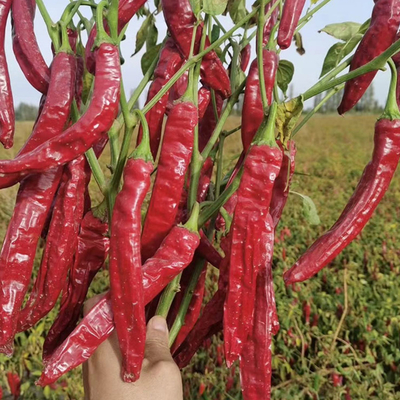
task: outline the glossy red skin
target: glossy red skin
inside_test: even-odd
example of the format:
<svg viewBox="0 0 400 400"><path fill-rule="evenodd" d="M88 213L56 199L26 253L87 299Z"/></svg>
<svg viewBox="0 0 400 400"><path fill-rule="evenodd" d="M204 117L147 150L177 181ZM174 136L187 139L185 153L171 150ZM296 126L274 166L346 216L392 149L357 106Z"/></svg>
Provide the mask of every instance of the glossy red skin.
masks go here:
<svg viewBox="0 0 400 400"><path fill-rule="evenodd" d="M392 45L396 38L397 31L400 24L400 3L396 0L379 0L375 2L371 20L370 26L360 43L351 62L350 71L354 70L361 67L380 55ZM378 71L373 71L346 82L342 101L338 108L338 112L342 115L350 110L356 105L368 88Z"/></svg>
<svg viewBox="0 0 400 400"><path fill-rule="evenodd" d="M81 108L83 89L84 68L85 68L84 64L84 60L82 56L77 56L76 61L76 67L77 65L76 72L75 93L75 99L79 110Z"/></svg>
<svg viewBox="0 0 400 400"><path fill-rule="evenodd" d="M148 0L120 0L119 4L118 17L118 32L120 33L125 26L146 2ZM95 74L96 60L95 54L92 50L95 43L97 32L96 26L95 24L89 35L85 50L85 54L86 64L87 69L91 74ZM104 22L105 26L108 31L107 25L105 20Z"/></svg>
<svg viewBox="0 0 400 400"><path fill-rule="evenodd" d="M201 240L198 248L196 252L196 254L203 258L214 267L219 268L223 258L220 254L214 247L211 242L203 232L203 231L200 232L201 238Z"/></svg>
<svg viewBox="0 0 400 400"><path fill-rule="evenodd" d="M265 220L267 216L272 195L273 185L281 167L282 159L282 153L279 147L270 147L266 145L255 145L250 148L244 163L244 171L237 194L237 201L231 229L232 235L232 240L230 258L229 287L225 304L224 317L224 335L226 360L228 367L236 360L242 350L252 326L256 285L256 277L261 268L266 265L266 252L260 232L264 232Z"/></svg>
<svg viewBox="0 0 400 400"><path fill-rule="evenodd" d="M94 277L103 265L106 259L109 250L110 242L107 236L108 232L108 224L103 222L94 216L92 211L88 211L85 215L81 224L80 232L78 237L77 250L73 264L71 268L66 289L63 294L62 298L61 307L57 317L46 337L43 348L43 357L45 363L54 352L75 328L80 316L84 301L91 282Z"/></svg>
<svg viewBox="0 0 400 400"><path fill-rule="evenodd" d="M252 62L250 69L245 90L242 114L242 126L241 133L244 152L246 153L250 145L264 118L264 114L261 96L258 70L257 59ZM263 50L264 68L264 80L267 94L268 104L272 104L273 92L277 71L279 64L279 57L275 52L267 50Z"/></svg>
<svg viewBox="0 0 400 400"><path fill-rule="evenodd" d="M31 0L12 0L12 6L13 44L13 50L17 61L23 73L31 85L40 92L46 95L50 79L50 71L43 57L37 42L34 30L34 8Z"/></svg>
<svg viewBox="0 0 400 400"><path fill-rule="evenodd" d="M372 159L365 169L356 189L336 223L305 252L291 269L284 274L284 278L287 285L297 282L301 282L311 278L334 259L346 247L359 235L380 202L389 186L399 161L400 155L400 120L391 121L383 118L375 124L374 148Z"/></svg>
<svg viewBox="0 0 400 400"><path fill-rule="evenodd" d="M295 171L295 158L297 150L296 146L294 141L288 141L288 151L287 155L283 150L283 160L281 169L277 178L274 185L272 195L270 206L270 213L273 219L273 223L276 228L281 218L282 214L287 202L290 187L293 175Z"/></svg>
<svg viewBox="0 0 400 400"><path fill-rule="evenodd" d="M293 37L302 13L306 0L286 0L283 7L282 15L280 24L278 32L278 44L281 49L285 49L289 48L292 42Z"/></svg>
<svg viewBox="0 0 400 400"><path fill-rule="evenodd" d="M4 146L4 148L8 149L12 147L15 127L15 116L13 98L5 50L5 33L8 16L12 2L12 0L3 0L0 4L0 87L1 85L0 98L1 107L0 110L0 141Z"/></svg>
<svg viewBox="0 0 400 400"><path fill-rule="evenodd" d="M60 376L83 363L93 354L100 344L106 340L114 329L113 315L109 291L102 300L88 313L77 327L46 361L46 365L38 384L44 386L56 381ZM190 231L186 228L177 226L173 228L165 239L155 255L142 266L144 301L146 305L159 294L166 285L192 262L194 254L200 240L198 234Z"/></svg>
<svg viewBox="0 0 400 400"><path fill-rule="evenodd" d="M124 185L117 197L113 211L111 232L110 263L109 269L110 273L111 297L115 324L122 356L123 378L124 382L135 382L140 376L141 369L144 356L146 333L146 327L145 308L142 284L142 268L140 252L141 220L141 208L150 187L150 175L153 170L153 164L142 159L129 159L124 170Z"/></svg>
<svg viewBox="0 0 400 400"><path fill-rule="evenodd" d="M7 375L7 380L10 390L11 394L13 395L15 399L19 398L20 394L21 379L17 373L9 372L7 372L6 377Z"/></svg>
<svg viewBox="0 0 400 400"><path fill-rule="evenodd" d="M251 46L252 45L248 44L242 49L241 54L240 68L244 73L247 69L250 61L251 53Z"/></svg>
<svg viewBox="0 0 400 400"><path fill-rule="evenodd" d="M32 132L26 143L18 153L16 158L29 153L48 140L61 134L70 118L70 113L75 87L76 64L74 56L63 52L59 52L54 59L51 67L53 72L48 91L47 96L42 99L43 106ZM9 187L19 182L23 178L23 174L16 173L0 177L0 188L4 188Z"/></svg>
<svg viewBox="0 0 400 400"><path fill-rule="evenodd" d="M2 328L0 332L0 351L11 356L14 336L16 332L19 312L29 285L38 242L62 174L62 169L57 168L50 170L43 174L30 176L22 181L17 197L13 215L7 229L0 257L0 279L1 283L0 300L0 321Z"/></svg>
<svg viewBox="0 0 400 400"><path fill-rule="evenodd" d="M174 353L174 359L180 369L186 367L190 362L192 358L203 343L206 340L222 330L223 324L224 303L226 298L226 293L228 288L229 274L230 237L229 236L222 239L221 246L225 254L223 261L220 268L220 274L218 282L218 290L204 308L202 314L184 341Z"/></svg>
<svg viewBox="0 0 400 400"><path fill-rule="evenodd" d="M271 292L273 292L272 269L270 261L260 272L257 277L256 294L256 300L254 314L254 323L252 331L243 349L240 359L240 377L243 396L243 400L269 400L271 395L272 358L271 347L273 331L273 317L275 305L275 301L271 299ZM268 239L269 237L268 251L273 250L274 236L274 230L272 224L272 219L270 218ZM269 255L272 261L272 251Z"/></svg>
<svg viewBox="0 0 400 400"><path fill-rule="evenodd" d="M193 29L196 23L196 18L193 13L189 0L162 0L162 4L164 16L169 31L176 44L180 50L184 58L188 58L190 54L191 43L193 34ZM223 98L228 98L231 94L230 80L222 63L215 52L216 51L212 51L203 57L201 68L201 76L203 83L221 94ZM199 25L196 31L196 41L194 53L197 54L199 49L202 35L203 25ZM205 44L205 48L211 45L208 37Z"/></svg>
<svg viewBox="0 0 400 400"><path fill-rule="evenodd" d="M199 116L198 117L200 121L204 116L207 110L211 100L211 91L207 88L203 86L199 89L198 96L198 112Z"/></svg>
<svg viewBox="0 0 400 400"><path fill-rule="evenodd" d="M263 45L265 46L268 44L272 30L275 25L277 22L279 15L279 6L274 9L274 10L271 15L266 21L264 28L263 37ZM267 13L272 7L276 2L278 0L272 0L266 5L265 9L265 13Z"/></svg>
<svg viewBox="0 0 400 400"><path fill-rule="evenodd" d="M83 216L84 206L84 197L86 182L85 166L86 160L84 156L80 156L79 158L71 162L66 168L56 197L50 225L38 275L29 298L24 308L19 314L18 331L25 331L33 326L53 309L61 292L74 256L79 230Z"/></svg>
<svg viewBox="0 0 400 400"><path fill-rule="evenodd" d="M142 262L153 256L168 233L174 225L176 218L187 171L191 160L193 148L194 136L194 130L198 120L198 115L197 108L191 102L180 102L175 104L167 120L157 173L147 214L144 225L142 237Z"/></svg>
<svg viewBox="0 0 400 400"><path fill-rule="evenodd" d="M0 162L0 173L17 173L28 174L34 172L42 172L54 167L66 164L79 156L92 147L111 127L118 113L120 90L120 81L121 77L119 52L117 47L104 42L97 51L97 61L96 76L92 100L86 112L76 123L59 135L50 139L33 150L12 160L4 160Z"/></svg>
<svg viewBox="0 0 400 400"><path fill-rule="evenodd" d="M182 59L179 52L172 39L168 39L163 49L160 54L160 58L154 73L154 79L149 89L146 104L152 100L179 69L182 64ZM167 92L146 115L146 119L148 124L150 136L150 145L153 158L155 159L157 155L160 143L165 111L166 109L169 96L169 92ZM140 143L142 136L142 128L140 128L137 143Z"/></svg>

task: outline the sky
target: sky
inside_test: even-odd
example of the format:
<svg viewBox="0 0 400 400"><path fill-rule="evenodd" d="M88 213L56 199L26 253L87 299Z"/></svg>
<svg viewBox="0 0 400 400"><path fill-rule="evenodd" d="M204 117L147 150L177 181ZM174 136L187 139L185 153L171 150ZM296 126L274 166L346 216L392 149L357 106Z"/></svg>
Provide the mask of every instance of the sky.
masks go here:
<svg viewBox="0 0 400 400"><path fill-rule="evenodd" d="M300 94L316 83L320 74L324 58L328 50L337 40L324 33L317 32L329 24L349 21L362 23L370 17L373 4L373 0L331 0L331 2L318 12L314 17L301 31L306 54L301 56L296 52L294 46L281 53L281 58L292 61L296 68L293 84L294 95ZM127 38L122 45L122 52L126 61L123 67L124 84L128 93L135 88L142 78L140 64L141 52L131 59L130 55L134 52L136 34L142 22L134 17L127 31ZM11 28L9 23L6 44L6 48L15 104L22 102L30 104L38 104L40 97L39 93L29 85L14 58L11 40ZM46 61L50 64L52 56L50 48L50 40L38 10L35 22L35 29L38 42ZM379 72L374 82L376 96L381 104L385 102L389 81L390 72ZM45 4L53 20L57 22L69 0L44 0ZM159 41L164 37L166 30L161 14L158 19ZM221 21L228 27L232 26L227 18L221 17ZM247 1L249 10L254 1ZM307 0L306 6L310 6L310 0ZM153 8L153 0L149 3Z"/></svg>

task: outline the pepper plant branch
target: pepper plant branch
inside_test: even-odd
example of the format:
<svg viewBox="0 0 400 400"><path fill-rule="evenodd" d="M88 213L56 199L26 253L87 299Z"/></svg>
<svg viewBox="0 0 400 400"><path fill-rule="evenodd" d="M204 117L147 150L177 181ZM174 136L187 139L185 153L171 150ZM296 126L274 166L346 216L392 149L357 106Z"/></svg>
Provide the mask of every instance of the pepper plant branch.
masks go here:
<svg viewBox="0 0 400 400"><path fill-rule="evenodd" d="M357 69L337 78L331 80L331 81L319 83L309 90L303 94L304 101L305 101L323 92L348 81L359 76L384 68L386 63L388 59L400 51L400 40L397 40L394 44L390 46L387 50L377 57L363 66Z"/></svg>
<svg viewBox="0 0 400 400"><path fill-rule="evenodd" d="M391 74L391 78L389 91L384 111L380 119L389 119L391 120L396 119L400 119L400 115L399 108L397 102L397 82L398 78L397 69L392 59L389 59L388 62L390 68Z"/></svg>
<svg viewBox="0 0 400 400"><path fill-rule="evenodd" d="M110 4L107 15L107 20L110 30L110 35L113 40L117 43L118 39L118 14L119 0L110 0Z"/></svg>
<svg viewBox="0 0 400 400"><path fill-rule="evenodd" d="M257 59L258 67L259 83L263 108L265 114L268 108L268 102L264 76L264 68L263 45L263 40L265 20L265 6L266 2L265 0L261 0L260 3L258 23L257 30ZM277 6L278 1L274 6Z"/></svg>
<svg viewBox="0 0 400 400"><path fill-rule="evenodd" d="M38 7L44 21L50 37L56 49L60 48L59 47L59 40L58 29L57 24L54 23L51 18L43 2L43 0L36 0L36 4Z"/></svg>

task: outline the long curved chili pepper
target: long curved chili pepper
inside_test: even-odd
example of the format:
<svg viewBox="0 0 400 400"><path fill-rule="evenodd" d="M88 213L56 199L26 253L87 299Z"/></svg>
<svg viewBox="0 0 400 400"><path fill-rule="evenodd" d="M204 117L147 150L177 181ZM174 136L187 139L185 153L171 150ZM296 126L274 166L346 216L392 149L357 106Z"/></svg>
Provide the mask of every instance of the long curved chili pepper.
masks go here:
<svg viewBox="0 0 400 400"><path fill-rule="evenodd" d="M266 20L263 33L263 46L265 46L268 44L272 30L276 24L278 19L279 13L279 7L276 7L268 19ZM278 0L271 0L265 7L265 14L269 11L276 2Z"/></svg>
<svg viewBox="0 0 400 400"><path fill-rule="evenodd" d="M272 357L271 350L272 334L278 330L273 326L276 309L272 277L272 261L274 242L274 226L272 218L269 213L265 219L265 227L260 233L263 247L267 256L265 265L263 265L256 279L256 300L254 310L254 317L252 330L243 348L240 358L240 371L242 391L244 400L269 400L271 393Z"/></svg>
<svg viewBox="0 0 400 400"><path fill-rule="evenodd" d="M21 182L13 215L7 229L0 256L0 278L1 282L0 301L0 351L6 354L12 354L13 339L16 332L19 311L29 284L38 242L62 174L62 168L55 168L42 174L29 176Z"/></svg>
<svg viewBox="0 0 400 400"><path fill-rule="evenodd" d="M36 122L32 133L22 148L17 154L17 158L23 155L28 154L45 142L50 139L60 135L68 122L75 89L76 63L74 55L63 52L59 52L55 57L51 66L52 72L47 96L42 98L42 109ZM23 174L11 174L0 176L0 188L4 188L9 187L17 183L23 178Z"/></svg>
<svg viewBox="0 0 400 400"><path fill-rule="evenodd" d="M400 23L400 5L398 1L394 0L376 0L373 10L370 25L359 45L351 62L350 72L366 64L381 54L391 46L395 40ZM346 83L342 100L338 108L338 112L342 115L350 110L356 105L370 85L378 71L373 71L348 81Z"/></svg>
<svg viewBox="0 0 400 400"><path fill-rule="evenodd" d="M171 111L167 121L156 178L147 214L144 225L142 237L142 261L146 261L148 258L152 257L161 243L173 226L176 218L187 171L192 156L194 137L194 130L198 120L198 112L196 107L189 101L179 101Z"/></svg>
<svg viewBox="0 0 400 400"><path fill-rule="evenodd" d="M206 111L207 111L209 105L211 100L211 92L207 87L203 86L199 89L198 94L198 111L199 117L198 115L199 120L203 119Z"/></svg>
<svg viewBox="0 0 400 400"><path fill-rule="evenodd" d="M41 93L46 94L48 89L48 85L50 80L50 71L43 57L38 45L34 31L34 8L31 0L12 0L12 7L13 43L13 50L17 61L23 73L31 85Z"/></svg>
<svg viewBox="0 0 400 400"><path fill-rule="evenodd" d="M284 153L282 165L280 172L276 179L273 189L271 201L270 206L270 213L272 217L275 228L278 224L285 206L288 198L291 181L295 170L295 158L297 150L295 144L296 143L292 140L288 142L288 154Z"/></svg>
<svg viewBox="0 0 400 400"><path fill-rule="evenodd" d="M21 173L26 175L33 172L43 172L50 168L68 163L92 147L111 127L118 113L121 74L119 60L119 52L117 47L108 43L102 43L97 51L96 60L97 60L96 75L92 100L89 107L85 113L76 123L66 130L62 134L50 139L32 151L12 160L6 160L0 161L0 174Z"/></svg>
<svg viewBox="0 0 400 400"><path fill-rule="evenodd" d="M226 360L229 367L240 354L252 326L257 273L265 263L265 250L259 247L262 245L259 236L262 229L263 219L268 213L274 183L281 167L282 159L282 153L279 147L273 147L264 144L251 146L244 162L244 171L237 194L237 203L232 224L232 240L230 260L229 287L225 304L224 319L224 332Z"/></svg>
<svg viewBox="0 0 400 400"><path fill-rule="evenodd" d="M150 186L150 176L153 170L153 163L146 158L139 157L129 159L124 170L124 185L117 197L113 211L110 247L110 273L111 297L114 316L114 321L122 354L123 378L125 382L134 382L139 378L144 357L146 330L145 308L142 284L142 269L140 251L141 219L141 208Z"/></svg>
<svg viewBox="0 0 400 400"><path fill-rule="evenodd" d="M80 224L83 217L84 205L84 197L86 182L85 164L86 160L84 156L80 156L66 167L59 190L57 194L44 252L42 258L38 276L26 305L19 315L18 330L21 331L29 329L52 310L61 292L74 256Z"/></svg>
<svg viewBox="0 0 400 400"><path fill-rule="evenodd" d="M148 0L120 0L118 10L118 33L120 33L125 26L139 10L146 2ZM89 35L85 50L86 67L89 72L94 75L95 73L96 61L96 57L93 51L93 48L97 34L97 29L95 24ZM108 24L104 23L106 29L108 29L107 25Z"/></svg>
<svg viewBox="0 0 400 400"><path fill-rule="evenodd" d="M166 23L169 31L176 44L185 58L189 58L194 26L197 22L195 15L193 13L189 0L162 0L163 11ZM204 84L218 92L225 98L229 97L231 93L230 81L226 71L214 50L204 56L201 66L201 77ZM198 25L196 32L196 39L194 53L197 54L202 36L203 25ZM211 44L207 38L205 46L206 48Z"/></svg>
<svg viewBox="0 0 400 400"><path fill-rule="evenodd" d="M305 252L291 269L284 274L285 284L291 284L309 279L327 265L346 247L357 237L371 217L374 211L380 202L389 186L400 159L400 120L381 119L376 123L372 159L366 167L354 193L336 223Z"/></svg>
<svg viewBox="0 0 400 400"><path fill-rule="evenodd" d="M247 80L244 96L242 114L242 124L241 133L244 152L246 153L256 133L259 128L264 117L264 113L261 96L259 78L257 58L251 64ZM264 70L264 79L267 95L268 103L271 105L276 75L279 63L279 58L276 52L267 50L263 50Z"/></svg>
<svg viewBox="0 0 400 400"><path fill-rule="evenodd" d="M286 49L290 47L297 25L300 19L301 14L305 5L306 0L286 0L284 3L281 19L278 32L278 37L277 41L280 48L282 49Z"/></svg>
<svg viewBox="0 0 400 400"><path fill-rule="evenodd" d="M211 242L204 233L202 230L200 233L201 238L199 246L196 252L197 254L203 258L212 265L217 268L219 268L223 258L220 254L214 247Z"/></svg>
<svg viewBox="0 0 400 400"><path fill-rule="evenodd" d="M153 99L167 82L168 82L182 64L182 58L172 39L170 37L166 42L160 54L160 57L156 68L154 72L154 79L149 89L147 97L147 103ZM146 115L146 119L148 124L150 135L150 144L153 157L155 159L157 155L161 137L163 122L169 96L169 92L168 91ZM140 143L142 136L142 126L139 131L137 143Z"/></svg>
<svg viewBox="0 0 400 400"><path fill-rule="evenodd" d="M73 265L70 271L66 290L63 296L59 313L49 332L46 337L43 348L43 357L45 363L54 352L75 328L88 290L93 278L104 264L109 250L109 238L106 236L108 232L108 224L93 215L93 213L90 209L85 215L82 222L78 238L77 249Z"/></svg>
<svg viewBox="0 0 400 400"><path fill-rule="evenodd" d="M38 384L44 386L56 381L60 376L83 363L90 357L102 342L107 339L114 329L113 315L109 291L105 296L85 317L71 334L47 360L44 370ZM198 234L192 230L193 224L197 225L197 215L195 219L191 218L186 226L176 226L171 230L154 256L146 261L142 268L144 301L146 305L177 275L185 269L191 262L200 239Z"/></svg>
<svg viewBox="0 0 400 400"><path fill-rule="evenodd" d="M251 53L251 46L252 45L248 44L241 50L240 57L240 67L243 72L245 72L247 69L250 61Z"/></svg>
<svg viewBox="0 0 400 400"><path fill-rule="evenodd" d="M1 105L0 112L0 141L4 146L7 149L11 148L13 144L13 140L15 125L15 116L12 92L5 51L5 33L7 20L12 2L12 0L6 0L1 3L0 10L0 83L1 87L0 96L0 101Z"/></svg>

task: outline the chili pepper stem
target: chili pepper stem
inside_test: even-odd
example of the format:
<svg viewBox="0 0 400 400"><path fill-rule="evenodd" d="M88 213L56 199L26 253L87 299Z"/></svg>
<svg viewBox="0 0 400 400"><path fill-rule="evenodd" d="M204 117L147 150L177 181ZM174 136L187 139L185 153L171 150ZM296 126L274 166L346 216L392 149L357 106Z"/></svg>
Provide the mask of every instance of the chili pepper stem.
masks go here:
<svg viewBox="0 0 400 400"><path fill-rule="evenodd" d="M107 15L107 19L108 25L110 29L111 38L116 42L118 41L118 14L119 0L110 0L110 4L109 9Z"/></svg>
<svg viewBox="0 0 400 400"><path fill-rule="evenodd" d="M71 54L73 53L72 49L70 45L67 30L67 26L64 22L60 21L59 24L61 28L61 32L62 38L61 45L57 51L58 52L65 52Z"/></svg>
<svg viewBox="0 0 400 400"><path fill-rule="evenodd" d="M319 4L317 5L312 9L302 18L299 21L297 29L296 28L295 33L297 33L312 19L313 15L330 2L332 0L324 0Z"/></svg>
<svg viewBox="0 0 400 400"><path fill-rule="evenodd" d="M196 202L193 207L192 210L191 215L189 219L185 224L184 227L189 230L197 233L199 229L199 219L200 207L199 203Z"/></svg>
<svg viewBox="0 0 400 400"><path fill-rule="evenodd" d="M397 80L398 76L396 67L392 59L389 59L388 62L390 68L391 74L391 79L389 91L387 100L384 111L379 119L388 119L392 120L396 119L400 119L400 112L397 103L396 88L397 90Z"/></svg>
<svg viewBox="0 0 400 400"><path fill-rule="evenodd" d="M97 36L95 42L94 47L98 47L103 43L112 43L112 41L110 37L106 32L104 26L103 20L104 8L108 6L108 1L106 0L102 0L98 5L96 11L97 34Z"/></svg>
<svg viewBox="0 0 400 400"><path fill-rule="evenodd" d="M38 7L43 19L45 23L50 37L53 43L56 50L59 48L60 44L59 39L58 26L52 20L44 4L43 0L36 0L36 4Z"/></svg>
<svg viewBox="0 0 400 400"><path fill-rule="evenodd" d="M262 123L260 128L256 135L255 139L253 140L253 144L258 145L267 145L271 147L278 147L275 138L275 124L277 113L278 106L276 102L273 102L270 108L268 119Z"/></svg>
<svg viewBox="0 0 400 400"><path fill-rule="evenodd" d="M135 112L138 116L140 120L143 130L143 134L142 139L138 147L135 149L130 158L141 158L148 162L154 162L154 160L151 152L150 143L150 136L147 121L143 114L140 110L135 110Z"/></svg>
<svg viewBox="0 0 400 400"><path fill-rule="evenodd" d="M259 81L261 96L262 103L264 111L264 114L266 114L268 107L268 102L265 84L264 74L264 70L263 43L263 39L265 20L265 10L266 0L261 0L260 3L258 23L257 30L257 57L258 67Z"/></svg>

